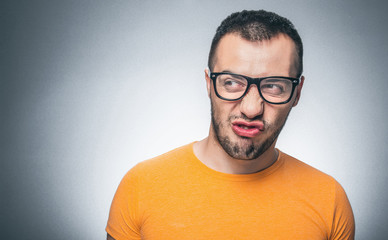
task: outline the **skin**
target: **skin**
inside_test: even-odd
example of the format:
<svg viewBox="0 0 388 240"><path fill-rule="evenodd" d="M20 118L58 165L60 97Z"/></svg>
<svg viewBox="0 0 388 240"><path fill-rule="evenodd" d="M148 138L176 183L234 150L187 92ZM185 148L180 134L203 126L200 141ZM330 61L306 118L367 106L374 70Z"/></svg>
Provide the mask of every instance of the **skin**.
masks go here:
<svg viewBox="0 0 388 240"><path fill-rule="evenodd" d="M215 94L211 80L208 76L208 70L204 70L208 93L212 106L212 121L208 137L194 144L194 152L198 159L210 168L220 172L234 174L247 174L260 171L270 166L276 161L278 154L275 148L277 138L292 108L298 103L303 85L304 77L296 89L290 103L278 105L266 103L260 96L256 86L251 86L245 97L238 101L226 101L218 98ZM227 34L220 41L216 53L216 60L213 72L227 71L248 76L253 78L271 76L282 76L297 77L294 65L296 53L293 41L286 35L280 34L268 40L257 42L248 41L235 34ZM247 121L256 121L264 124L264 129L259 135L252 138L244 138L233 132L231 122L236 119L243 119ZM219 142L224 141L233 149L240 149L235 153Z"/></svg>

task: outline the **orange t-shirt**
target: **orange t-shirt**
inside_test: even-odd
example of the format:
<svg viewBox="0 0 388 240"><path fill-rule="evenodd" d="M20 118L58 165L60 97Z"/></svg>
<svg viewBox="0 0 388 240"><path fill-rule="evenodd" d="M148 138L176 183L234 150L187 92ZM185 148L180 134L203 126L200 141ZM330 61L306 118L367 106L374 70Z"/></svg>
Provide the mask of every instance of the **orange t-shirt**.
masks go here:
<svg viewBox="0 0 388 240"><path fill-rule="evenodd" d="M226 174L212 170L197 159L193 152L193 144L189 144L150 160L138 164L127 173L121 182L113 200L106 230L115 240L134 239L157 240L166 239L213 239L309 239L354 239L354 220L351 206L343 189L333 178L294 158L279 151L279 157L273 165L262 171L251 174Z"/></svg>

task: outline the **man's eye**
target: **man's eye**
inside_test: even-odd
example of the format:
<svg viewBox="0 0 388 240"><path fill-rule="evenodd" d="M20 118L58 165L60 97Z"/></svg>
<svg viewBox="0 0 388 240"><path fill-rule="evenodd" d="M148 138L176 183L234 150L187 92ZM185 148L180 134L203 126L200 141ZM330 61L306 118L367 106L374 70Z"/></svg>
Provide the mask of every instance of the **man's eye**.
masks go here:
<svg viewBox="0 0 388 240"><path fill-rule="evenodd" d="M261 86L261 90L266 93L277 94L275 95L279 94L282 94L284 91L284 87L280 84L271 84L269 83Z"/></svg>
<svg viewBox="0 0 388 240"><path fill-rule="evenodd" d="M226 80L224 84L226 86L235 87L241 85L241 83L235 80L231 79L227 80Z"/></svg>
<svg viewBox="0 0 388 240"><path fill-rule="evenodd" d="M234 87L232 88L239 87L245 87L246 84L242 81L238 79L234 79L230 78L231 79L225 79L223 83L224 87Z"/></svg>

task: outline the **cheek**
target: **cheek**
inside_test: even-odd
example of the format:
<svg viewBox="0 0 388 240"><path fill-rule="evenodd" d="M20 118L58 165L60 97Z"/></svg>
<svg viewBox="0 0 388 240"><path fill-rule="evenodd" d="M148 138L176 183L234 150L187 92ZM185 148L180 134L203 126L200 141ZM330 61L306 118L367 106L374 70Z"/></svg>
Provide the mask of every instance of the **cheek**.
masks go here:
<svg viewBox="0 0 388 240"><path fill-rule="evenodd" d="M236 107L236 103L230 102L226 102L219 99L215 99L213 98L217 96L212 96L211 99L212 113L216 121L220 123L227 121L231 115L237 115L240 113L238 112L233 112L239 107Z"/></svg>
<svg viewBox="0 0 388 240"><path fill-rule="evenodd" d="M289 113L291 108L288 105L283 107L275 106L267 106L267 107L264 111L264 120L268 122L269 124L274 125L279 125L284 123Z"/></svg>

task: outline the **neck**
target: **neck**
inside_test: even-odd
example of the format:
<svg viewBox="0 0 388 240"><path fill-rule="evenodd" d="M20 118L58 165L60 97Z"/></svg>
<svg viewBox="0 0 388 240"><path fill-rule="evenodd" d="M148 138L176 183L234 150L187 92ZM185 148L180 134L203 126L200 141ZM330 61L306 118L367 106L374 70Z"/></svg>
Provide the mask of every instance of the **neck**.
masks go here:
<svg viewBox="0 0 388 240"><path fill-rule="evenodd" d="M232 174L248 174L258 172L267 168L273 164L276 160L278 156L278 152L275 148L276 141L261 155L257 159L245 160L237 159L232 157L227 154L217 140L210 135L208 137L194 144L194 152L198 159L207 166L212 169L220 172Z"/></svg>

